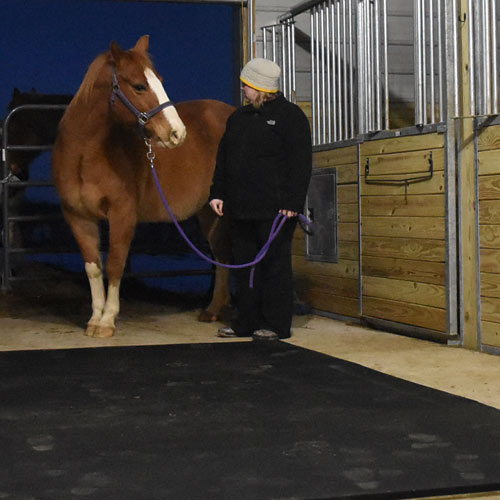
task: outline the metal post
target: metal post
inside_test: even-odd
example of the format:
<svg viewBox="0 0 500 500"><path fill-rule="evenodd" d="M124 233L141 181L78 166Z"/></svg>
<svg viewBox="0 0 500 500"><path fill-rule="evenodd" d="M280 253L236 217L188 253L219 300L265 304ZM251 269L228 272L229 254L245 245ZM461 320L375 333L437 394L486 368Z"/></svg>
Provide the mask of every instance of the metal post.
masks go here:
<svg viewBox="0 0 500 500"><path fill-rule="evenodd" d="M434 17L433 0L430 0L429 5L429 70L430 78L429 76L430 92L430 114L431 112L430 121L431 123L435 123L435 77L434 60L435 56L434 39Z"/></svg>
<svg viewBox="0 0 500 500"><path fill-rule="evenodd" d="M316 98L315 87L315 32L315 11L313 7L310 11L310 30L311 36L310 40L311 56L311 102L312 124L312 141L313 145L317 144L316 119L316 115L315 102Z"/></svg>
<svg viewBox="0 0 500 500"><path fill-rule="evenodd" d="M350 132L349 137L353 138L355 134L354 123L355 123L354 112L354 67L353 48L354 36L353 32L352 13L352 1L354 0L349 0L349 78L350 116Z"/></svg>
<svg viewBox="0 0 500 500"><path fill-rule="evenodd" d="M497 37L497 23L496 2L495 0L491 0L491 34L492 56L492 75L491 82L493 91L492 96L492 110L493 114L498 114L498 76L497 53L498 42Z"/></svg>

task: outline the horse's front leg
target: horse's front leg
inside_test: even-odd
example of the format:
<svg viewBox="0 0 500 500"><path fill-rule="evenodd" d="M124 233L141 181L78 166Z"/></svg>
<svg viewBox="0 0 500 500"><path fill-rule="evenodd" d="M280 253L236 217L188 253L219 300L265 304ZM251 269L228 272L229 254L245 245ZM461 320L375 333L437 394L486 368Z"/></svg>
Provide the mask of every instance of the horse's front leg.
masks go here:
<svg viewBox="0 0 500 500"><path fill-rule="evenodd" d="M131 242L133 238L136 224L136 217L130 213L119 212L108 216L109 222L109 250L106 268L106 272L108 279L108 291L103 313L98 326L93 335L95 337L104 338L113 336L115 331L115 321L120 309L120 285L130 247Z"/></svg>
<svg viewBox="0 0 500 500"><path fill-rule="evenodd" d="M98 222L78 215L71 211L64 210L64 215L80 248L85 265L85 270L88 278L91 291L92 303L92 315L87 325L86 335L93 336L98 328L101 320L106 300L103 279L102 265L100 251L100 239Z"/></svg>

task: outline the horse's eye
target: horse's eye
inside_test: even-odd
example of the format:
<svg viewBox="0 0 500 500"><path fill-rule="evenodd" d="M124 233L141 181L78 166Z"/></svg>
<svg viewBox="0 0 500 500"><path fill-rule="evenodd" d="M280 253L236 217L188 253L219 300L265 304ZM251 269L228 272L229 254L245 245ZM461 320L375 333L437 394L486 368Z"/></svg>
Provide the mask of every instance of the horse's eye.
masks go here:
<svg viewBox="0 0 500 500"><path fill-rule="evenodd" d="M138 85L134 85L134 89L139 92L143 92L147 90L147 87L145 85L141 84L136 84Z"/></svg>

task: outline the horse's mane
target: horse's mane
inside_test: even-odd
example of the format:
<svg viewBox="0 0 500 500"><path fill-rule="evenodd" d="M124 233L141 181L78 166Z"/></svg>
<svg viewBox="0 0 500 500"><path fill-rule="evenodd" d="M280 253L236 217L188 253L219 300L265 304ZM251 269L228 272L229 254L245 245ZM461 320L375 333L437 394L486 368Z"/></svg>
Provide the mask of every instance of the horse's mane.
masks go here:
<svg viewBox="0 0 500 500"><path fill-rule="evenodd" d="M108 62L108 51L99 55L90 65L87 71L80 87L75 95L74 101L82 102L84 104L89 102L92 92L101 73L102 69Z"/></svg>

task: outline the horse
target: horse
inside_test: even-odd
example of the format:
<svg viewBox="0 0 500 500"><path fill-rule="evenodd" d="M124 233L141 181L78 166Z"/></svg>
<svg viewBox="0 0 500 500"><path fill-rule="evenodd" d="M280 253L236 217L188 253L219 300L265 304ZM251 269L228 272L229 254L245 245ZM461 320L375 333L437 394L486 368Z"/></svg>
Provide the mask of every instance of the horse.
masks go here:
<svg viewBox="0 0 500 500"><path fill-rule="evenodd" d="M86 335L100 338L113 336L120 305L119 289L126 261L137 223L161 221L172 222L157 190L151 171L146 145L152 145L158 179L176 218L181 221L196 215L216 260L229 262L230 254L225 223L212 212L207 202L216 160L218 145L234 107L222 102L213 100L186 101L172 106L148 53L150 35L143 35L131 49L123 50L115 41L111 42L109 50L99 55L90 65L80 87L63 115L53 151L52 165L54 181L60 197L63 214L81 250L92 296L92 314L87 324ZM212 302L199 316L200 321L216 321L223 308L229 304L229 271L217 265ZM109 225L109 248L106 266L108 286L105 291L98 225L100 220L107 220Z"/></svg>

